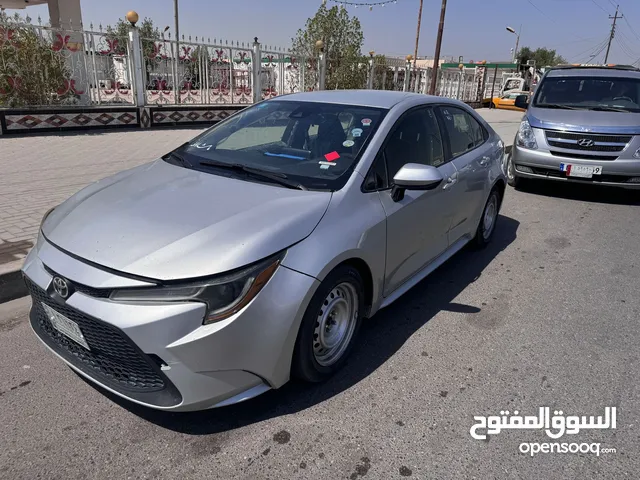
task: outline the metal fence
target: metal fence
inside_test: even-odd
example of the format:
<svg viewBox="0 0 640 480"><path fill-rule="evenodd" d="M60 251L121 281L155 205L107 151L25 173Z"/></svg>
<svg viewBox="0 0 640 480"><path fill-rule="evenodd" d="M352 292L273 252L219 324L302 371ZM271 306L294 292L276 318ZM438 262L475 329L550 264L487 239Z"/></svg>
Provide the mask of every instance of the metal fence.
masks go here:
<svg viewBox="0 0 640 480"><path fill-rule="evenodd" d="M130 78L131 66L128 45L120 45L117 39L103 31L70 31L55 29L41 24L21 23L7 21L0 24L0 107L15 107L65 105L133 104L134 100Z"/></svg>
<svg viewBox="0 0 640 480"><path fill-rule="evenodd" d="M0 17L0 106L8 108L81 105L88 106L115 105L157 106L164 105L244 105L283 94L321 89L363 88L428 93L433 73L431 68L417 68L403 59L380 56L359 58L349 63L324 57L322 52L312 57L297 57L285 49L260 45L258 40L242 43L189 37L178 40L169 37L141 38L138 29L132 28L125 37L116 32L99 29L65 31L41 24L23 23ZM485 79L483 69L439 69L435 94L468 102L481 101Z"/></svg>

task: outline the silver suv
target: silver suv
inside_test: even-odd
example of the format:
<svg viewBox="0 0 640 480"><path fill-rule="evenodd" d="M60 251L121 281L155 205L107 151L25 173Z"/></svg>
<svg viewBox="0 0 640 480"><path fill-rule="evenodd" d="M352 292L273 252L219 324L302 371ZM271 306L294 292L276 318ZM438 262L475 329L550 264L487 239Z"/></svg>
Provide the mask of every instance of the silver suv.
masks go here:
<svg viewBox="0 0 640 480"><path fill-rule="evenodd" d="M545 179L634 188L640 188L640 70L626 66L564 66L550 69L543 77L529 105L526 96L516 98L516 106L527 109L515 138L511 155L507 158L507 171L508 183L515 187L524 179Z"/></svg>

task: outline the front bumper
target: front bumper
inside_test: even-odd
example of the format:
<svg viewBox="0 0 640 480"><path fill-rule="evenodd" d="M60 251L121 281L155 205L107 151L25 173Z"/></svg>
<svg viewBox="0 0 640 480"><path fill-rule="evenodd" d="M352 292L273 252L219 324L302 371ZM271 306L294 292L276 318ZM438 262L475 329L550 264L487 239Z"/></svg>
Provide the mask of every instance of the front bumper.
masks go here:
<svg viewBox="0 0 640 480"><path fill-rule="evenodd" d="M41 238L24 263L23 272L33 300L31 323L34 331L43 343L78 373L113 393L136 403L161 410L189 411L221 406L245 400L272 388L278 388L289 379L290 364L299 325L308 301L317 287L317 280L281 266L258 295L241 311L232 317L210 325L202 325L205 312L205 305L193 302L141 304L115 302L104 296L105 284L112 288L130 286L131 279L109 273L68 256ZM53 328L43 304L72 320L79 326L90 348L86 349ZM54 274L62 277L79 287L64 301L54 294L51 285Z"/></svg>
<svg viewBox="0 0 640 480"><path fill-rule="evenodd" d="M536 150L524 149L514 144L511 153L516 176L526 178L541 179L608 186L630 189L640 189L640 182L630 182L634 178L640 178L640 160L619 158L615 160L590 160L565 157L558 155L553 155L550 151L542 149ZM602 174L589 178L569 177L559 168L562 163L566 164L591 165L602 166Z"/></svg>

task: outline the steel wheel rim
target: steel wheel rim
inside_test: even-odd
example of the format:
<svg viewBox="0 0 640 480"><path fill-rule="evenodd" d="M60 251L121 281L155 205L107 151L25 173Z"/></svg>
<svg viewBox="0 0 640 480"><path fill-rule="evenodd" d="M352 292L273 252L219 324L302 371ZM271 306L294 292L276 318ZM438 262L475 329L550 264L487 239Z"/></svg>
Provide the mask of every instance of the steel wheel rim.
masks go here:
<svg viewBox="0 0 640 480"><path fill-rule="evenodd" d="M333 288L326 297L318 313L313 336L313 352L315 360L322 366L329 366L334 364L342 357L352 338L357 321L358 295L354 286L349 283L345 282Z"/></svg>
<svg viewBox="0 0 640 480"><path fill-rule="evenodd" d="M486 208L483 219L483 235L485 239L488 239L491 234L495 224L495 220L497 212L497 201L495 195L492 195Z"/></svg>

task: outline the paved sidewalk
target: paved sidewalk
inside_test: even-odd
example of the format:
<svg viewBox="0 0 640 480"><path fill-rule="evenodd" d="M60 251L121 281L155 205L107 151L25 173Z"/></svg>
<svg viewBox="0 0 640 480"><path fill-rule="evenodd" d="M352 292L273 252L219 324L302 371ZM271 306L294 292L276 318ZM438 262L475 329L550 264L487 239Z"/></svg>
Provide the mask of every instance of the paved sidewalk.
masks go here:
<svg viewBox="0 0 640 480"><path fill-rule="evenodd" d="M196 135L201 129L175 129L117 131L17 137L0 136L0 276L3 270L19 268L21 261L32 247L43 215L50 208L58 204L88 184L119 171L153 160ZM478 111L492 123L507 145L511 144L522 114L517 112L492 110Z"/></svg>

